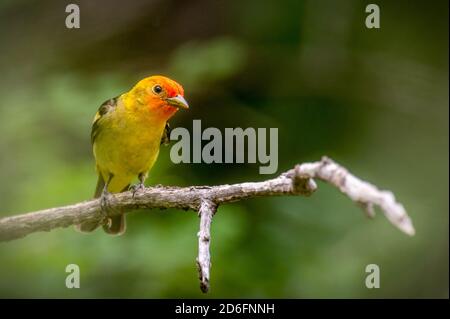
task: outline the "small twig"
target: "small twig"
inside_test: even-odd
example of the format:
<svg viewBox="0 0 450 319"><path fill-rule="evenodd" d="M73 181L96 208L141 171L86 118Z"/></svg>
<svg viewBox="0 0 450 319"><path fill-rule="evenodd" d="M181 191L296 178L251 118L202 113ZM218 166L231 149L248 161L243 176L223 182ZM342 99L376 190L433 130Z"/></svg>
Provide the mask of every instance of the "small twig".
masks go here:
<svg viewBox="0 0 450 319"><path fill-rule="evenodd" d="M374 206L378 206L383 212L387 219L395 226L405 233L412 236L415 232L412 222L402 204L397 202L392 192L388 191L381 191L375 186L367 182L361 180L350 173L346 169L327 157L323 157L320 162L302 164L296 166L295 170L297 175L301 175L319 179L335 186L357 204L361 205L368 216L373 218L375 214Z"/></svg>
<svg viewBox="0 0 450 319"><path fill-rule="evenodd" d="M200 223L200 229L198 233L198 243L199 247L197 260L197 264L199 276L200 284L200 288L203 293L207 293L209 289L210 270L211 266L210 255L210 243L211 239L210 230L212 219L217 209L217 205L213 202L207 199L202 199L199 211Z"/></svg>

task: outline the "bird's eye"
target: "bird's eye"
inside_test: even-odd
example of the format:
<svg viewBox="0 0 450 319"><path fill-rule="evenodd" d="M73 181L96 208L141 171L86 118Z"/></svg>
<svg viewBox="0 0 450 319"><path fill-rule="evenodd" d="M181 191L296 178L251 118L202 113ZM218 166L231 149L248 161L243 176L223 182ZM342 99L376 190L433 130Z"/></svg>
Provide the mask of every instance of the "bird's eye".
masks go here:
<svg viewBox="0 0 450 319"><path fill-rule="evenodd" d="M156 85L152 88L154 89L152 89L155 94L160 94L163 90L163 89L160 85Z"/></svg>

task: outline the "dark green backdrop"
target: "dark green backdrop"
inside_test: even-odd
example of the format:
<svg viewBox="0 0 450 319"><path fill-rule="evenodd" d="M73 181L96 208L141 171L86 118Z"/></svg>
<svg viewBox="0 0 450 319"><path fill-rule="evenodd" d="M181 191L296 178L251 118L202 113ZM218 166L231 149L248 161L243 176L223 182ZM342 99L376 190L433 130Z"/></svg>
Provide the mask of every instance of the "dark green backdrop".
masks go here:
<svg viewBox="0 0 450 319"><path fill-rule="evenodd" d="M0 216L74 203L91 198L96 180L89 136L92 117L101 102L129 89L136 81L150 74L166 74L183 84L191 109L176 116L171 125L192 128L192 119L201 119L203 127L279 127L279 173L298 162L317 160L326 154L380 187L393 190L412 217L418 234L410 239L389 224L381 214L373 222L364 217L359 208L333 188L319 182L319 191L310 198L260 198L221 207L213 222L211 292L208 297L448 297L448 1L375 1L381 7L381 28L368 30L364 25L366 1L278 1L274 0L226 1L75 1L81 8L81 29L65 29L65 1L9 1L0 1ZM71 228L36 234L8 243L0 243L0 297L201 297L195 265L198 219L195 213L171 210L129 214L128 233L115 239L100 232L83 236ZM168 147L164 149L147 183L179 185L230 183L268 178L258 174L258 165L171 164ZM366 264L377 263L381 270L381 288L370 290L364 286ZM65 267L72 262L81 267L81 289L65 289Z"/></svg>

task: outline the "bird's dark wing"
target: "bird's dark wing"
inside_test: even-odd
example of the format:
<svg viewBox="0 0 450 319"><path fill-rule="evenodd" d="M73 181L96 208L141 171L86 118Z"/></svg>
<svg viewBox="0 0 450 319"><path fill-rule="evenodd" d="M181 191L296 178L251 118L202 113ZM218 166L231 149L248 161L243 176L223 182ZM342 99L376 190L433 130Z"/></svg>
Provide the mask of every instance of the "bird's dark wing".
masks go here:
<svg viewBox="0 0 450 319"><path fill-rule="evenodd" d="M160 145L168 145L170 142L170 136L171 130L170 126L168 122L166 122L165 128L163 132L161 140Z"/></svg>
<svg viewBox="0 0 450 319"><path fill-rule="evenodd" d="M116 109L119 96L118 96L104 102L99 108L96 114L92 125L91 136L91 141L93 144L100 131L100 124L102 120L105 116L107 114L114 111Z"/></svg>

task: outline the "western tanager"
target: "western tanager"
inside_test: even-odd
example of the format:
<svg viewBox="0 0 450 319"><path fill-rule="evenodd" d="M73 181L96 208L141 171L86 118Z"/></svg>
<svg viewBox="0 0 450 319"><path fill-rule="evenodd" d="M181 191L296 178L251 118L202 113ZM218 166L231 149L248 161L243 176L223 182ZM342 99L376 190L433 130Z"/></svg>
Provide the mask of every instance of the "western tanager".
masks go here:
<svg viewBox="0 0 450 319"><path fill-rule="evenodd" d="M180 84L164 76L151 76L140 81L128 92L107 101L101 105L95 116L92 127L91 138L98 176L97 186L95 192L95 198L101 197L104 210L110 193L116 193L128 190L133 179L138 177L139 183L134 186L134 192L142 190L149 171L158 157L160 145L168 139L169 129L167 121L176 113L179 108L189 108L188 104L184 98L184 90ZM110 234L122 234L125 230L125 217L123 213L112 217L108 217L103 223L104 230ZM91 232L100 225L101 222L85 222L75 227L82 232Z"/></svg>

